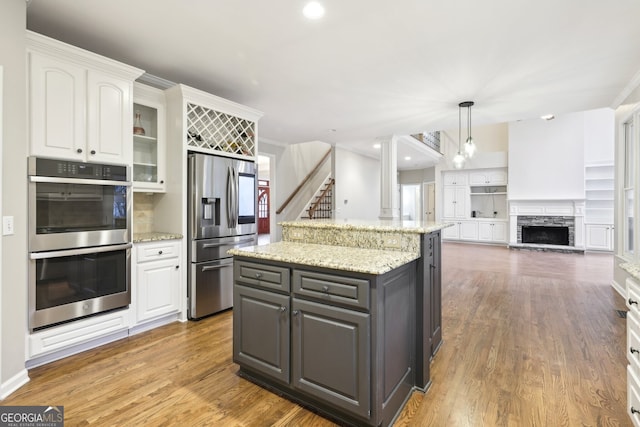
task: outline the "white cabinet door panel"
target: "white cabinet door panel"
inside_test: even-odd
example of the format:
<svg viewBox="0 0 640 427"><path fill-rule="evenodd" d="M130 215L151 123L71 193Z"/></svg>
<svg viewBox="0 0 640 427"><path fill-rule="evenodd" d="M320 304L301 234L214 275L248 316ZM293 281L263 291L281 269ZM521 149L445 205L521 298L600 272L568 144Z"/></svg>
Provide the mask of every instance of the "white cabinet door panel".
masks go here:
<svg viewBox="0 0 640 427"><path fill-rule="evenodd" d="M86 144L85 112L86 108L86 71L82 68L47 56L34 53L29 53L30 80L29 103L30 115L29 119L30 131L31 154L40 156L84 160L84 155L83 151Z"/></svg>
<svg viewBox="0 0 640 427"><path fill-rule="evenodd" d="M89 151L87 159L91 161L102 161L129 164L132 159L132 125L131 98L132 84L126 81L93 70L88 73L88 101L89 105L88 124L88 147Z"/></svg>

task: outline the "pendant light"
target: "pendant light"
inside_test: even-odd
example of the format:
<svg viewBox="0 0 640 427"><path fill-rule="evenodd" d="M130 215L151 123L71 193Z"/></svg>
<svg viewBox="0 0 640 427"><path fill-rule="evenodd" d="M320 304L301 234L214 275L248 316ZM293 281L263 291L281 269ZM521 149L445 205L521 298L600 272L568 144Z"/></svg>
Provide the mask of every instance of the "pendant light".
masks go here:
<svg viewBox="0 0 640 427"><path fill-rule="evenodd" d="M465 157L462 155L461 150L461 109L464 103L460 103L459 106L459 134L458 132L459 145L457 154L454 156L453 161L453 167L456 169L461 169L464 165Z"/></svg>
<svg viewBox="0 0 640 427"><path fill-rule="evenodd" d="M464 147L465 157L472 158L476 150L476 146L472 138L471 133L471 108L475 103L472 101L467 101L459 104L460 107L465 107L468 109L467 120L467 138Z"/></svg>

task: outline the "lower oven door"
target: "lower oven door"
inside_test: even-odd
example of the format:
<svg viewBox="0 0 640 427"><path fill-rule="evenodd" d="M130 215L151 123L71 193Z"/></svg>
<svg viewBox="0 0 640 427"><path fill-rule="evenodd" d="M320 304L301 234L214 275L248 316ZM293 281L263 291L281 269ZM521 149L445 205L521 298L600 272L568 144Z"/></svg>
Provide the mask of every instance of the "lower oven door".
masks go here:
<svg viewBox="0 0 640 427"><path fill-rule="evenodd" d="M233 258L229 257L218 260L191 264L189 295L189 318L194 319L200 318L233 307Z"/></svg>
<svg viewBox="0 0 640 427"><path fill-rule="evenodd" d="M113 309L129 306L131 300L130 283L130 249L133 245L129 244L104 246L79 249L30 253L29 290L29 325L31 332L44 327Z"/></svg>

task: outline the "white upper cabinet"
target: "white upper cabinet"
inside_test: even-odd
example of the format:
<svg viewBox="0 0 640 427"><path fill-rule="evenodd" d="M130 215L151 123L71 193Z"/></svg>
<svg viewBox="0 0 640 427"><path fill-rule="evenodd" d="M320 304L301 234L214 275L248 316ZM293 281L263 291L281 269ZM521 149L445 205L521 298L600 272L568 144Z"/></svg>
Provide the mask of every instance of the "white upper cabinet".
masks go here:
<svg viewBox="0 0 640 427"><path fill-rule="evenodd" d="M487 170L480 169L469 173L469 185L507 185L507 171L504 169L485 169Z"/></svg>
<svg viewBox="0 0 640 427"><path fill-rule="evenodd" d="M87 148L89 152L86 158L89 161L130 164L132 159L132 129L133 125L132 114L132 81L125 81L121 79L112 77L106 73L90 70L88 74L88 127Z"/></svg>
<svg viewBox="0 0 640 427"><path fill-rule="evenodd" d="M48 56L30 52L29 56L30 88L30 126L31 154L49 157L63 157L75 159L84 159L83 151L86 145L86 122L84 118L86 107L86 71L80 67Z"/></svg>
<svg viewBox="0 0 640 427"><path fill-rule="evenodd" d="M467 185L467 172L454 172L448 171L444 173L443 180L444 185Z"/></svg>
<svg viewBox="0 0 640 427"><path fill-rule="evenodd" d="M133 114L134 120L133 141L133 191L156 192L164 192L166 188L166 151L165 138L166 108L164 91L136 82L134 86L134 107Z"/></svg>
<svg viewBox="0 0 640 427"><path fill-rule="evenodd" d="M76 160L122 164L130 164L132 160L132 94L133 82L143 71L32 32L27 32L27 44L29 75L29 97L30 155Z"/></svg>

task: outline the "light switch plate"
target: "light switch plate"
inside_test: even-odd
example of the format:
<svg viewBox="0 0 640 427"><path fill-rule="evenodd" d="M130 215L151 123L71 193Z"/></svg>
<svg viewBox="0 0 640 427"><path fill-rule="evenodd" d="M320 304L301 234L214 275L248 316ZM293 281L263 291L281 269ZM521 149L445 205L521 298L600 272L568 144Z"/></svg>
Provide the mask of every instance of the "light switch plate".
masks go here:
<svg viewBox="0 0 640 427"><path fill-rule="evenodd" d="M14 233L14 217L12 216L3 216L3 235L13 235Z"/></svg>

